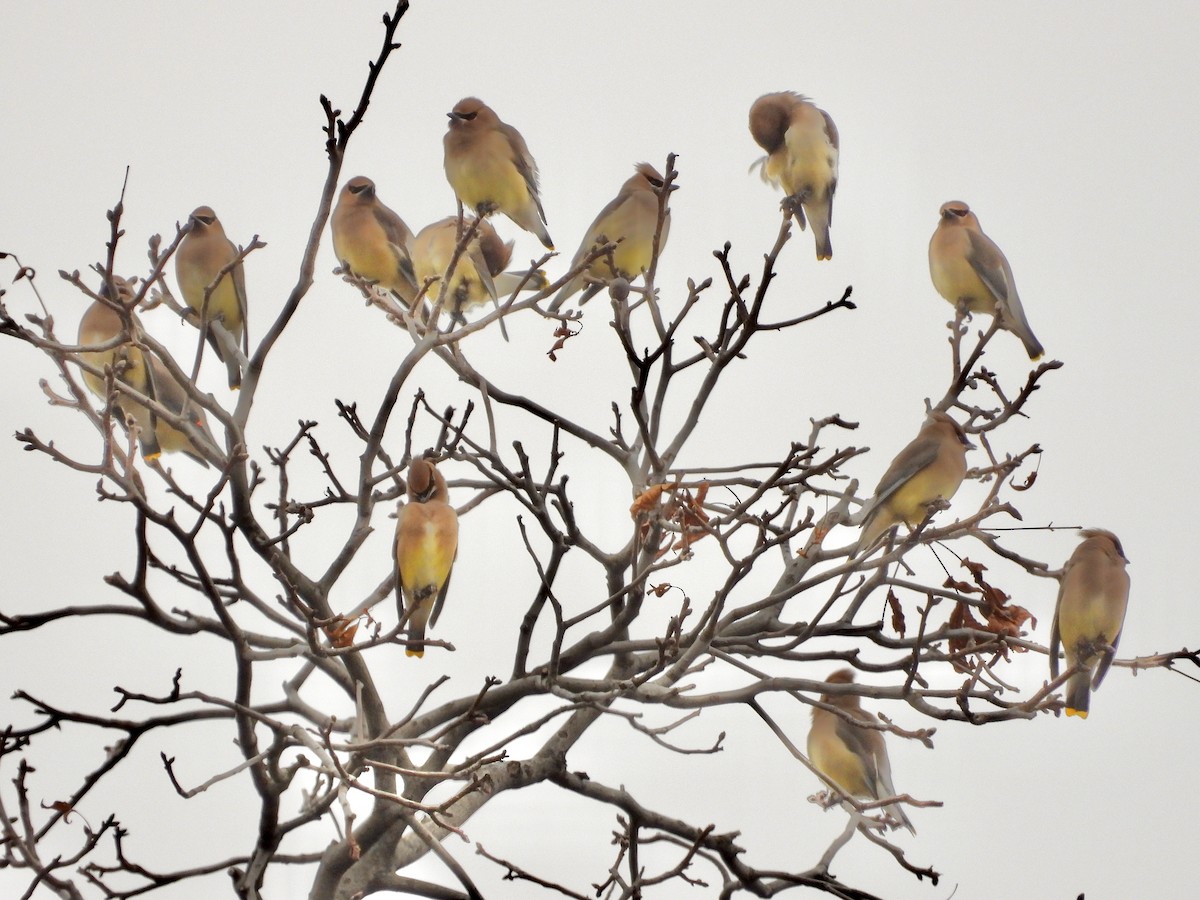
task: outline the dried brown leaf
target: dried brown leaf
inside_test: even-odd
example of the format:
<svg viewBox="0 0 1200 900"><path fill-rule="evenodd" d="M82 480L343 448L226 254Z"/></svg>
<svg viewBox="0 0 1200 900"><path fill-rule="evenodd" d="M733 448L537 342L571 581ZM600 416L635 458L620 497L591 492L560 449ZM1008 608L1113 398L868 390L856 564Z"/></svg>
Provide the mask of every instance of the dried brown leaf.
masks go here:
<svg viewBox="0 0 1200 900"><path fill-rule="evenodd" d="M892 625L893 629L901 638L905 637L906 629L906 623L901 603L894 591L889 590L887 597L887 603L891 610L892 616Z"/></svg>

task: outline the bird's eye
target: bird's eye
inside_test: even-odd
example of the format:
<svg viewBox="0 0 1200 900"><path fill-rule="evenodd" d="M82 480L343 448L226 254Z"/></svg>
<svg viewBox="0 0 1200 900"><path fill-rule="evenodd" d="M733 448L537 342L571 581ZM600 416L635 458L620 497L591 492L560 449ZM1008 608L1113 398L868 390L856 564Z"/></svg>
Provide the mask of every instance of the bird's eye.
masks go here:
<svg viewBox="0 0 1200 900"><path fill-rule="evenodd" d="M477 113L475 112L471 112L469 113L463 114L462 119L469 121L476 119Z"/></svg>

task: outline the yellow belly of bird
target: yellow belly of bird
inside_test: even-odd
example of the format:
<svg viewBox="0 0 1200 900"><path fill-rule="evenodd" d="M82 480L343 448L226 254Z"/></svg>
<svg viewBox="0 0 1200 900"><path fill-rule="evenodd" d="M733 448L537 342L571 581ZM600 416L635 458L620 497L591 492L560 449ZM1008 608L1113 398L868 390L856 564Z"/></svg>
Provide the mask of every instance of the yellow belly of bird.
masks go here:
<svg viewBox="0 0 1200 900"><path fill-rule="evenodd" d="M653 234L648 237L640 235L626 235L613 254L613 261L617 270L632 279L649 268L651 260ZM600 258L590 268L593 274L599 277L610 278L612 274L605 258Z"/></svg>
<svg viewBox="0 0 1200 900"><path fill-rule="evenodd" d="M243 327L241 308L231 274L227 272L211 293L207 305L207 320L211 321L220 318L225 328L236 337L240 336ZM202 312L204 293L207 284L199 284L192 282L180 285L188 305L198 313Z"/></svg>
<svg viewBox="0 0 1200 900"><path fill-rule="evenodd" d="M865 781L861 761L840 742L836 742L837 749L830 749L835 742L827 742L821 749L814 747L810 748L810 758L819 771L836 784L842 791L851 796L860 797L871 796Z"/></svg>
<svg viewBox="0 0 1200 900"><path fill-rule="evenodd" d="M187 451L196 452L194 446L184 433L161 419L157 419L155 431L160 449L165 452L178 452Z"/></svg>
<svg viewBox="0 0 1200 900"><path fill-rule="evenodd" d="M473 210L486 203L494 204L500 211L507 213L520 209L529 202L529 195L524 179L507 158L494 160L488 157L483 165L461 166L447 173L454 191L465 206Z"/></svg>
<svg viewBox="0 0 1200 900"><path fill-rule="evenodd" d="M827 142L811 139L787 142L786 153L779 154L774 161L774 167L769 160L767 172L780 185L789 197L800 194L808 190L813 190L813 199L824 195L826 186L836 179L830 161L831 150Z"/></svg>
<svg viewBox="0 0 1200 900"><path fill-rule="evenodd" d="M957 472L938 478L920 473L911 479L894 493L887 503L897 520L902 520L910 527L915 527L923 521L927 513L926 504L938 497L949 500L960 486L965 470L961 473Z"/></svg>
<svg viewBox="0 0 1200 900"><path fill-rule="evenodd" d="M102 371L106 366L115 369L121 381L143 394L147 393L148 381L141 351L131 346L124 346L107 351L91 352L79 354L82 360ZM83 372L84 383L93 393L102 398L106 395L107 386L104 378L88 372ZM125 364L119 366L118 360L124 360Z"/></svg>
<svg viewBox="0 0 1200 900"><path fill-rule="evenodd" d="M350 270L359 277L376 283L387 289L397 290L399 280L397 259L390 249L384 249L380 251L357 251L349 248L339 247L335 242L335 251L339 259L349 266Z"/></svg>
<svg viewBox="0 0 1200 900"><path fill-rule="evenodd" d="M103 352L80 353L81 360L103 371L105 365L112 365L113 351ZM105 380L101 377L85 371L82 374L85 385L97 396L101 398L105 398L106 388Z"/></svg>
<svg viewBox="0 0 1200 900"><path fill-rule="evenodd" d="M948 262L933 261L930 268L932 281L939 294L954 306L965 300L970 311L977 314L995 315L995 299L966 259L958 256Z"/></svg>

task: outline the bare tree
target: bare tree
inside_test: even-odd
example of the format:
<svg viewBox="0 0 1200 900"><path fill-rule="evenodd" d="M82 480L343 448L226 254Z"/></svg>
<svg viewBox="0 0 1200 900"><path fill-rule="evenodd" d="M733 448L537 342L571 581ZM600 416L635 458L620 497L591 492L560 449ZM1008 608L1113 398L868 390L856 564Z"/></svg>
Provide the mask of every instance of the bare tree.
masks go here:
<svg viewBox="0 0 1200 900"><path fill-rule="evenodd" d="M291 442L256 454L246 437L261 376L310 287L347 146L359 127L408 3L384 18L384 41L349 117L322 97L329 167L296 281L276 319L243 359L243 385L231 410L195 387L207 329L198 327L196 359L181 365L131 314L160 304L190 318L163 276L185 232L149 242L149 264L125 304L116 298L123 203L110 210L111 234L96 290L78 272L60 273L75 289L122 315L126 333L103 347L62 341L34 273L16 262L16 299L0 297L0 332L52 358L60 381L41 386L49 400L89 420L101 438L90 458L74 457L28 429L16 435L25 448L98 480L99 496L134 509L134 569L108 578L120 600L0 616L0 635L10 636L94 616L215 640L235 687L227 695L190 688L183 667L157 695L122 689L112 710L78 710L21 688L30 716L0 733L0 763L12 776L0 795L5 867L28 871L30 896L40 887L62 897L134 897L179 882L229 874L236 897L257 898L274 867L305 867L312 875L311 898L353 898L387 892L439 898L484 896L460 858L474 813L510 793L547 785L611 811L616 823L611 862L584 883L563 884L539 873L543 859L510 860L476 843L497 874L551 896L636 897L672 881L765 897L802 885L840 897L870 897L828 872L837 851L856 831L888 852L901 872L937 881L932 864L912 860L886 835L888 799L867 803L832 790L815 800L850 810L846 832L789 871L763 865L737 839L737 822L696 823L647 803L602 772L572 769L571 752L599 722L621 721L629 748L645 741L687 760L724 749L721 732L699 743L678 737L701 711L745 710L804 767L804 713L825 693L867 696L889 711L872 724L891 738L932 744L933 728L901 729L890 718L900 707L936 722L997 723L1061 710L1057 690L1073 671L1030 691L1008 683L1003 667L1014 654L1047 652L1027 637L1027 616L990 573L998 565L1053 580L1059 572L1004 545L998 524L1018 517L1019 494L1033 487L1038 447L1005 447L1005 424L1033 412L1035 393L1060 362L1042 363L1014 386L981 365L997 326L973 334L961 311L951 326L949 383L929 409L954 412L987 458L967 476L990 485L985 500L971 512L934 503L924 523L873 553L855 553L857 512L866 496L844 470L864 449L847 443L857 425L835 414L821 418L782 456L713 465L695 436L717 384L761 333L798 330L817 318L852 313L851 289L784 320L772 315L766 300L793 223L785 208L775 243L749 273L728 244L715 253L723 278L690 284L683 298L660 298L653 265L639 288L618 280L586 310L589 321L608 315L615 347L607 425L590 425L569 384L541 399L507 388L503 372L478 368L463 347L465 337L515 316L544 318L548 361L571 352L580 314L546 312L547 300L610 244L542 290L513 295L469 324L449 322L439 281L429 281L413 307L346 272L344 278L412 341L374 410L338 400L339 417L361 446L356 458L337 457L320 443L316 420L301 421ZM378 585L348 606L330 598L405 490L408 463L422 454L444 461L469 552L471 513L500 505L518 528L537 586L504 602L524 609L518 628L495 636L510 650L511 670L448 698L434 660L454 650L453 635L435 631L411 677L424 680L413 704L402 710L377 665L407 646L403 617L389 612L396 581L390 560L377 559ZM142 858L121 825L120 811L68 833L81 803L128 765L132 750L162 732L198 722L234 737L242 762L188 787L165 752L160 773L186 799L230 779L254 799L254 842L235 858L196 856L186 868L163 868ZM123 410L138 405L185 434L196 434L190 408L208 413L221 446L201 443L210 476L206 492L188 491L161 460L144 461ZM64 726L84 730L107 753L67 797L45 804L31 784L42 738ZM187 393L181 412L124 381L121 363L96 367L85 354L129 346L160 361ZM580 471L631 502L622 541L610 548L575 509ZM443 366L473 392L461 410L415 388L417 367ZM909 558L939 546L957 559L941 581L918 575ZM715 573L707 596L695 597L672 582L673 572L702 562ZM858 669L870 683L839 684L797 675L800 665ZM444 883L411 875L412 864L432 854L445 866ZM1198 658L1184 650L1117 664L1149 668ZM659 196L661 227L678 174L670 156ZM571 561L581 556L603 588L581 591ZM103 379L108 395L97 409L80 373ZM590 452L608 461L602 475L579 462ZM314 531L336 552L308 553ZM315 467L323 489L299 495ZM264 245L255 238L239 253L239 263ZM766 572L775 585L766 592L752 587ZM920 807L939 803L901 795L898 801Z"/></svg>

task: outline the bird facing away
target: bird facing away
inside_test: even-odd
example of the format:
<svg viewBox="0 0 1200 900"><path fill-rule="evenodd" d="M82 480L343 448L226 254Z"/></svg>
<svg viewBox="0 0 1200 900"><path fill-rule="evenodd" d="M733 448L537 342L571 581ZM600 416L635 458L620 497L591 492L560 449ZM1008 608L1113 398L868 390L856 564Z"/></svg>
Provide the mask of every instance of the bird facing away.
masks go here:
<svg viewBox="0 0 1200 900"><path fill-rule="evenodd" d="M831 259L832 251L829 232L832 216L832 205L838 178L839 140L837 128L829 115L800 94L789 92L764 94L753 103L749 116L749 128L754 139L768 155L760 161L763 180L782 188L801 230L806 228L805 215L812 222L817 260Z"/></svg>
<svg viewBox="0 0 1200 900"><path fill-rule="evenodd" d="M927 417L917 437L895 457L878 484L873 498L865 505L862 520L863 533L855 549L868 548L890 527L902 521L913 529L924 520L929 504L939 498L949 501L962 483L966 472L966 450L972 446L961 426L945 412L933 411Z"/></svg>
<svg viewBox="0 0 1200 900"><path fill-rule="evenodd" d="M457 551L458 523L454 508L448 504L448 490L444 478L431 461L419 457L411 462L408 474L408 502L402 506L398 519L394 549L396 572L396 590L401 622L407 622L407 656L423 657L426 626L435 626L443 605Z"/></svg>
<svg viewBox="0 0 1200 900"><path fill-rule="evenodd" d="M175 255L176 277L184 300L205 324L219 319L238 345L245 347L246 295L243 266L241 262L222 275L222 271L237 258L239 250L226 236L220 221L210 207L200 206L190 214L187 234L180 243ZM218 358L223 361L227 369L229 388L237 390L241 383L241 373L236 356L225 353L215 335L209 332L208 339ZM205 291L215 281L215 286L205 304Z"/></svg>
<svg viewBox="0 0 1200 900"><path fill-rule="evenodd" d="M336 255L343 267L359 277L396 293L406 305L411 306L418 289L410 254L413 233L397 214L378 199L374 182L369 178L358 176L349 180L342 189L331 218L331 233Z"/></svg>
<svg viewBox="0 0 1200 900"><path fill-rule="evenodd" d="M615 198L604 207L590 226L571 263L570 269L576 269L595 248L606 242L619 242L612 253L611 264L607 255L596 258L578 275L561 288L550 305L550 311L557 311L566 300L582 289L580 304L585 303L604 286L599 283L587 284L587 275L604 282L619 276L631 280L649 270L652 261L654 237L658 227L659 198L656 192L664 187L664 179L652 165L642 162L636 166L635 174L625 181ZM660 252L665 247L670 227L669 209L664 219L660 239Z"/></svg>
<svg viewBox="0 0 1200 900"><path fill-rule="evenodd" d="M848 796L874 801L896 796L882 731L873 728L857 726L831 711L814 706L812 710L812 723L807 742L808 757L818 771ZM858 695L822 694L821 702L835 707L857 721L871 723L877 721L863 709ZM885 811L915 835L915 829L899 804L889 804ZM827 678L829 684L850 684L854 682L854 672L849 669L840 669Z"/></svg>
<svg viewBox="0 0 1200 900"><path fill-rule="evenodd" d="M504 272L512 257L513 241L503 242L489 221L482 219L473 237L456 263L450 281L444 289L444 307L456 322L465 322L463 313L489 301L498 306L499 298L508 296L525 280L524 289L539 290L547 285L544 274L537 270L526 279L523 272ZM422 286L428 278L444 278L459 242L458 217L451 216L431 224L422 229L411 243L412 260L417 283ZM435 302L442 294L443 288L440 282L429 287L427 298ZM465 236L476 220L465 217L462 228Z"/></svg>
<svg viewBox="0 0 1200 900"><path fill-rule="evenodd" d="M1128 563L1119 540L1112 532L1099 529L1090 529L1079 532L1084 538L1066 563L1059 591L1049 650L1051 677L1058 676L1058 650L1060 641L1069 667L1081 664L1084 668L1068 680L1066 687L1066 714L1087 718L1091 692L1099 687L1114 657L1123 626L1130 586L1126 567Z"/></svg>
<svg viewBox="0 0 1200 900"><path fill-rule="evenodd" d="M1023 310L1009 263L1000 248L983 233L978 220L967 204L960 201L950 201L940 206L940 219L929 245L929 262L932 281L939 294L956 307L963 303L971 313L983 313L999 317L1001 327L1014 333L1022 342L1030 358L1036 360L1043 355L1043 347L1034 335Z"/></svg>
<svg viewBox="0 0 1200 900"><path fill-rule="evenodd" d="M449 126L444 138L444 166L447 178L460 203L482 217L493 211L501 212L523 229L536 235L547 249L553 250L554 246L546 228L546 219L539 196L537 167L522 136L516 129L500 120L493 110L477 98L469 97L460 101L448 115Z"/></svg>
<svg viewBox="0 0 1200 900"><path fill-rule="evenodd" d="M107 350L83 351L79 354L81 360L101 370L110 366L119 381L148 397L154 398L154 388L143 351L131 343L127 342ZM87 346L107 343L124 335L128 342L133 337L127 333L122 315L110 305L99 300L92 303L81 318L78 334L78 344ZM126 415L132 417L140 427L139 440L143 457L151 461L161 453L148 409L119 392L114 400L123 423ZM128 282L118 276L111 276L117 295L115 302L130 309L130 325L135 331L139 326L132 310L133 291ZM102 400L107 398L107 383L102 377L83 370L82 375L85 385ZM110 294L107 284L101 287L100 295L108 299Z"/></svg>

